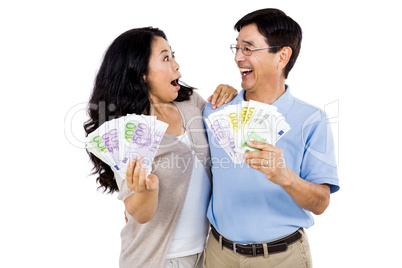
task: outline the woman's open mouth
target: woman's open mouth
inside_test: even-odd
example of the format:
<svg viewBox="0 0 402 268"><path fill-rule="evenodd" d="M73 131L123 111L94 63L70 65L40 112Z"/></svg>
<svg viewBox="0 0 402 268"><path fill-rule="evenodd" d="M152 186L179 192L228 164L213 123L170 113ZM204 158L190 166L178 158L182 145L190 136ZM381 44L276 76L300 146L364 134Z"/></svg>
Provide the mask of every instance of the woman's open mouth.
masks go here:
<svg viewBox="0 0 402 268"><path fill-rule="evenodd" d="M180 89L180 85L178 83L178 79L176 79L172 81L171 84L173 86L178 90Z"/></svg>

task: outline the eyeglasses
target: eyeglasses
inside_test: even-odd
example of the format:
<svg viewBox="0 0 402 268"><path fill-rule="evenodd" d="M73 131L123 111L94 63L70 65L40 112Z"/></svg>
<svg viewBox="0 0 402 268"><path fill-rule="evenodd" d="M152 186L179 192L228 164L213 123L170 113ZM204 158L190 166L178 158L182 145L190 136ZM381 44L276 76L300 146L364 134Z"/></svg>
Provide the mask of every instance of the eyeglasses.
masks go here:
<svg viewBox="0 0 402 268"><path fill-rule="evenodd" d="M251 56L253 51L261 50L264 49L268 49L273 48L280 47L282 46L273 46L261 48L251 48L246 46L242 46L238 47L237 45L232 44L230 47L230 48L233 53L235 55L240 48L242 52L245 56Z"/></svg>

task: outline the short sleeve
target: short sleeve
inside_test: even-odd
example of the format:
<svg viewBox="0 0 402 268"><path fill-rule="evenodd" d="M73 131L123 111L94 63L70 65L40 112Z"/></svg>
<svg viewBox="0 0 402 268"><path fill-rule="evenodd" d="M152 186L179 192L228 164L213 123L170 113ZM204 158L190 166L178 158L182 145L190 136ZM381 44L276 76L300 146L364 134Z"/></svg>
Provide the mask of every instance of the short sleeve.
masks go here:
<svg viewBox="0 0 402 268"><path fill-rule="evenodd" d="M319 110L310 116L305 122L303 128L303 136L305 140L305 146L303 159L301 164L300 177L313 183L320 184L329 184L331 189L331 194L339 190L339 181L337 171L337 163L334 148L334 142L331 127L326 115L323 111Z"/></svg>

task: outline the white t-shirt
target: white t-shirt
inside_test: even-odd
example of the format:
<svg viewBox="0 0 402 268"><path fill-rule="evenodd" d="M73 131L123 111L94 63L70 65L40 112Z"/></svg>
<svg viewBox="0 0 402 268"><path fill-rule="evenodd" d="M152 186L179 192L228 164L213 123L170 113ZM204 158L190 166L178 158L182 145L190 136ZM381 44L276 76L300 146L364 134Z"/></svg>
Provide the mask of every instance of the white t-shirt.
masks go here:
<svg viewBox="0 0 402 268"><path fill-rule="evenodd" d="M209 223L206 216L209 200L209 196L211 188L209 180L202 164L197 157L195 157L192 174L190 181L189 187L182 212L171 243L166 259L176 258L190 255L198 253L204 250L209 227ZM188 140L188 135L186 131L183 135L178 136L178 139L190 147L191 146Z"/></svg>

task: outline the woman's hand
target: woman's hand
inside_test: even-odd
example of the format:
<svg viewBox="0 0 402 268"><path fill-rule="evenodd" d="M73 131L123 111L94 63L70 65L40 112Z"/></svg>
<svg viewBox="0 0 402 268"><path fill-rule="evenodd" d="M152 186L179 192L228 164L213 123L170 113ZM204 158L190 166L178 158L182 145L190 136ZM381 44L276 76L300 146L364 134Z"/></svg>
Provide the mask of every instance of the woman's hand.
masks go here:
<svg viewBox="0 0 402 268"><path fill-rule="evenodd" d="M159 181L157 176L151 173L147 178L146 175L145 167L142 166L143 158L139 157L138 159L130 159L129 163L127 167L126 176L127 185L129 189L137 193L151 192L157 189L159 185Z"/></svg>
<svg viewBox="0 0 402 268"><path fill-rule="evenodd" d="M221 84L219 85L218 85L213 94L207 100L207 101L211 102L213 110L214 109L221 107L222 105L227 103L231 101L238 93L238 91L232 87L228 85Z"/></svg>
<svg viewBox="0 0 402 268"><path fill-rule="evenodd" d="M159 180L157 176L151 173L147 178L145 169L142 165L143 159L144 158L140 157L136 160L131 158L127 168L126 175L126 179L128 188L135 192L134 194L124 200L126 210L138 223L142 224L147 222L151 220L156 211L158 204Z"/></svg>

